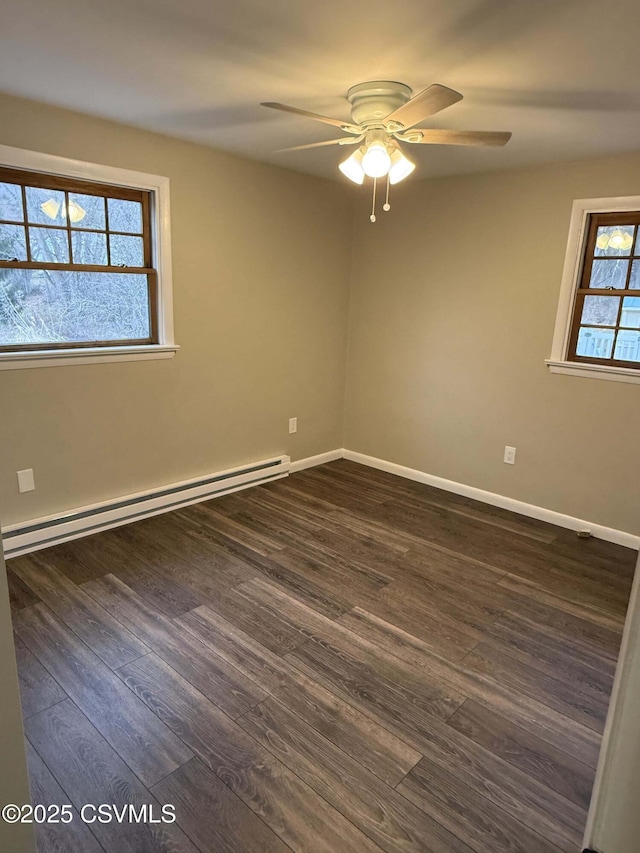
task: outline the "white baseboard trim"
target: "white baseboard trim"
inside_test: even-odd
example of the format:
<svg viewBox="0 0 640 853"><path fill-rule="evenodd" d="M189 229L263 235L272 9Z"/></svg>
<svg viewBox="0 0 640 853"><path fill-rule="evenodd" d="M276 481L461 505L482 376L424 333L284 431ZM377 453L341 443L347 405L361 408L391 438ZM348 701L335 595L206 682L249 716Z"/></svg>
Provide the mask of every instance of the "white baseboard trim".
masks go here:
<svg viewBox="0 0 640 853"><path fill-rule="evenodd" d="M334 461L343 458L344 450L341 448L291 462L289 470L292 473L312 467Z"/></svg>
<svg viewBox="0 0 640 853"><path fill-rule="evenodd" d="M464 496L526 516L575 531L588 530L594 537L635 549L640 551L640 536L587 521L501 495L449 480L414 469L346 449L343 449L343 458L447 491Z"/></svg>
<svg viewBox="0 0 640 853"><path fill-rule="evenodd" d="M121 497L113 500L77 508L62 515L53 515L4 527L2 531L4 555L8 559L145 518L288 476L290 468L290 456L279 456L227 470Z"/></svg>

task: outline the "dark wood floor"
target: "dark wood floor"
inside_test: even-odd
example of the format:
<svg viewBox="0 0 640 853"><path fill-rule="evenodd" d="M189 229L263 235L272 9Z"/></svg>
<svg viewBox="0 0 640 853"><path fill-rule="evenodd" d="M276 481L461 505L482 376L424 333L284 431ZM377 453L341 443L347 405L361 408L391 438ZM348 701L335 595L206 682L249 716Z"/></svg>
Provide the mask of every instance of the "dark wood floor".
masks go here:
<svg viewBox="0 0 640 853"><path fill-rule="evenodd" d="M580 847L636 555L628 549L592 539L341 460L270 484L12 560L8 563L33 799L42 803L128 803L176 806L175 824L82 824L39 828L39 852L92 853L304 851L308 853L427 851L438 853L571 853Z"/></svg>

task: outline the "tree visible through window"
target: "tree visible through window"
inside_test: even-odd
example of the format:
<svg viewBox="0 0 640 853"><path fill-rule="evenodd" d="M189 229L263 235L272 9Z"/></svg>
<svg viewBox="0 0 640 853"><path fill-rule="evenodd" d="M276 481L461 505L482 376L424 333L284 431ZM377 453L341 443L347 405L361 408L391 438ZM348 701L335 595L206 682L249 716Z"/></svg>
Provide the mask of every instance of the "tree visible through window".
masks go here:
<svg viewBox="0 0 640 853"><path fill-rule="evenodd" d="M150 216L150 192L18 170L0 169L0 351L13 351L78 347L127 346L157 343L157 275L152 263Z"/></svg>
<svg viewBox="0 0 640 853"><path fill-rule="evenodd" d="M603 214L594 212L590 215L581 276L577 290L568 353L569 360L635 368L640 369L640 212Z"/></svg>

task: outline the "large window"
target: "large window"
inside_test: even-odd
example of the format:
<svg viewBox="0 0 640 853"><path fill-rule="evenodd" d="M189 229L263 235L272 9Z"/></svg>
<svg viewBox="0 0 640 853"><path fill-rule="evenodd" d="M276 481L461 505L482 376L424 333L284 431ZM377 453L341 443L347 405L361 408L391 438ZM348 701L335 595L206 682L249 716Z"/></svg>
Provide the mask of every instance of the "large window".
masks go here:
<svg viewBox="0 0 640 853"><path fill-rule="evenodd" d="M0 370L66 364L171 358L178 349L173 340L169 197L169 178L0 145Z"/></svg>
<svg viewBox="0 0 640 853"><path fill-rule="evenodd" d="M571 360L634 368L640 368L640 243L638 231L640 212L628 214L594 214L590 215L581 279L577 290L568 356Z"/></svg>
<svg viewBox="0 0 640 853"><path fill-rule="evenodd" d="M640 198L582 200L574 202L563 280L551 358L547 362L552 372L640 383Z"/></svg>
<svg viewBox="0 0 640 853"><path fill-rule="evenodd" d="M157 342L157 273L153 267L150 225L150 193L142 191L17 170L0 169L0 350L7 351L144 344Z"/></svg>

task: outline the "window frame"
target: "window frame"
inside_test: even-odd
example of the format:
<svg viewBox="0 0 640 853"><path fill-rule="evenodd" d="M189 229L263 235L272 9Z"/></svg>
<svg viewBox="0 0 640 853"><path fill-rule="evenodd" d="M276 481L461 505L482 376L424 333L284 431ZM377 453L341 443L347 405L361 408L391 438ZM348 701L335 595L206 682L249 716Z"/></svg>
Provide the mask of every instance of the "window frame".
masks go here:
<svg viewBox="0 0 640 853"><path fill-rule="evenodd" d="M173 357L179 348L174 342L171 268L169 179L165 177L0 145L0 170L23 171L28 182L28 172L43 175L53 184L57 178L68 188L68 180L73 182L80 188L83 183L87 192L96 184L104 191L113 189L113 197L128 197L132 193L148 193L147 221L144 226L150 242L145 244L145 268L139 271L155 276L155 286L149 289L151 329L150 340L126 342L81 342L70 345L35 344L30 346L0 350L0 369L54 366L64 364L83 364L116 361L144 360ZM115 271L116 267L104 267L101 272Z"/></svg>
<svg viewBox="0 0 640 853"><path fill-rule="evenodd" d="M592 199L580 199L573 202L562 281L550 358L545 360L550 372L568 375L640 384L640 364L631 367L629 362L611 363L584 357L568 358L574 333L578 296L585 264L592 215L622 214L636 213L640 211L640 196Z"/></svg>

